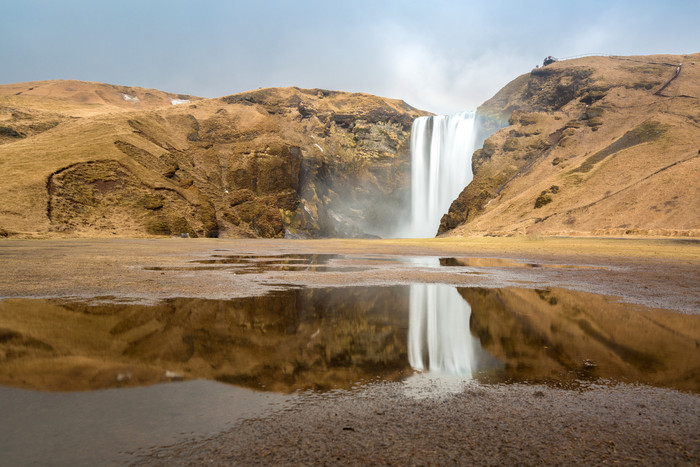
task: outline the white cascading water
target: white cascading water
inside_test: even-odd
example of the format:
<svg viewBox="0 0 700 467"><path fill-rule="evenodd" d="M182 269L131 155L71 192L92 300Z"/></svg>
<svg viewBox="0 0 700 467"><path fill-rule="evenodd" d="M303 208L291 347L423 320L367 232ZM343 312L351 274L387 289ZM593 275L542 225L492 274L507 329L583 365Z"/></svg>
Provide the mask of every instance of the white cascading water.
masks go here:
<svg viewBox="0 0 700 467"><path fill-rule="evenodd" d="M452 202L472 179L471 162L475 139L475 114L472 110L451 115L443 116L420 117L413 121L411 139L411 222L407 236L417 238L434 237L437 233L442 216L447 213Z"/></svg>
<svg viewBox="0 0 700 467"><path fill-rule="evenodd" d="M412 368L418 370L428 370L432 373L472 377L472 364L475 360L475 343L470 331L469 323L471 312L470 306L462 297L454 286L439 284L411 284L410 290L408 349L409 362Z"/></svg>

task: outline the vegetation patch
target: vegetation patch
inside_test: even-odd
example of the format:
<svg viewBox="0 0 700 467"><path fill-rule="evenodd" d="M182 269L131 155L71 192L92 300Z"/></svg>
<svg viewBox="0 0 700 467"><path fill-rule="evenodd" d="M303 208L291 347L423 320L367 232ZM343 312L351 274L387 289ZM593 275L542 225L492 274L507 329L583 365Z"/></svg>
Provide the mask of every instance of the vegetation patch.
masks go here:
<svg viewBox="0 0 700 467"><path fill-rule="evenodd" d="M161 195L146 195L139 199L138 204L146 209L151 210L157 210L162 208L164 199Z"/></svg>
<svg viewBox="0 0 700 467"><path fill-rule="evenodd" d="M597 101L602 99L606 96L606 92L602 91L600 91L592 90L580 99L581 102L585 104L590 105Z"/></svg>
<svg viewBox="0 0 700 467"><path fill-rule="evenodd" d="M165 219L161 218L157 218L159 219L152 220L146 224L146 230L149 234L156 235L171 235L171 230L170 226Z"/></svg>
<svg viewBox="0 0 700 467"><path fill-rule="evenodd" d="M553 184L549 189L542 191L535 201L534 209L538 209L552 202L553 200L551 195L559 193L559 186Z"/></svg>
<svg viewBox="0 0 700 467"><path fill-rule="evenodd" d="M513 137L508 137L510 138L507 138L503 146L503 150L506 151L514 151L518 149L519 148L519 144L517 138Z"/></svg>
<svg viewBox="0 0 700 467"><path fill-rule="evenodd" d="M484 143L482 147L482 150L483 154L486 158L490 158L495 152L496 150L496 146L494 142L490 139L487 139Z"/></svg>
<svg viewBox="0 0 700 467"><path fill-rule="evenodd" d="M603 124L602 116L604 112L603 108L595 107L590 107L586 112L583 118L585 122L593 131L597 131L599 127Z"/></svg>
<svg viewBox="0 0 700 467"><path fill-rule="evenodd" d="M182 236L185 234L192 238L196 238L197 236L196 232L192 229L187 221L184 217L179 217L174 220L170 229L172 233L178 234Z"/></svg>
<svg viewBox="0 0 700 467"><path fill-rule="evenodd" d="M20 138L21 134L19 133L14 129L10 127L0 126L0 136L2 136L14 138Z"/></svg>
<svg viewBox="0 0 700 467"><path fill-rule="evenodd" d="M657 86L661 85L664 81L656 80L641 80L631 84L625 87L637 90L650 90Z"/></svg>
<svg viewBox="0 0 700 467"><path fill-rule="evenodd" d="M597 131L599 128L603 123L603 121L601 117L592 117L594 118L590 118L587 120L587 124L592 130L593 131Z"/></svg>
<svg viewBox="0 0 700 467"><path fill-rule="evenodd" d="M535 124L539 121L536 114L522 114L520 117L519 121L521 125L526 126Z"/></svg>
<svg viewBox="0 0 700 467"><path fill-rule="evenodd" d="M643 123L634 129L627 132L620 138L602 150L589 157L578 167L572 170L570 173L584 173L589 172L593 168L595 164L603 160L609 156L622 150L644 143L658 140L669 130L668 126L655 121L648 121Z"/></svg>

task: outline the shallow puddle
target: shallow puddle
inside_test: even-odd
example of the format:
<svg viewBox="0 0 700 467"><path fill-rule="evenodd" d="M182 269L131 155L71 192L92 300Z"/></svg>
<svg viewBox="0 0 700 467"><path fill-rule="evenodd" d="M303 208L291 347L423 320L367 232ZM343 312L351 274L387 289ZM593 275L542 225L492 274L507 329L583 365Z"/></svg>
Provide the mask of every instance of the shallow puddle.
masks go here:
<svg viewBox="0 0 700 467"><path fill-rule="evenodd" d="M197 380L177 383L160 384L144 387L83 392L46 392L0 387L0 410L4 423L0 424L0 465L15 466L25 465L82 466L129 465L137 459L134 455L143 454L153 447L214 435L230 428L242 420L271 414L294 402L295 396L258 392L211 381Z"/></svg>
<svg viewBox="0 0 700 467"><path fill-rule="evenodd" d="M342 272L359 272L374 268L385 267L392 264L409 264L416 267L437 268L445 267L450 268L458 267L472 269L527 268L564 269L606 269L598 266L556 264L523 262L511 259L497 258L421 256L360 256L356 257L334 254L291 254L269 255L228 255L216 254L204 259L192 260L188 263L198 266L146 266L144 270L161 271L209 271L214 270L231 271L237 274L258 274L277 271ZM460 271L469 274L482 274L485 272L471 271Z"/></svg>
<svg viewBox="0 0 700 467"><path fill-rule="evenodd" d="M460 288L437 284L416 284L410 286L378 287L300 288L271 293L265 296L222 300L176 298L149 305L120 302L10 299L0 301L0 385L55 391L84 390L138 386L183 379L209 379L258 390L288 393L301 389L323 390L352 387L359 382L400 381L418 371L441 375L456 375L485 382L540 382L567 386L598 380L637 382L700 392L700 316L691 316L619 303L608 297L562 289L553 290Z"/></svg>
<svg viewBox="0 0 700 467"><path fill-rule="evenodd" d="M457 257L441 257L439 260L439 265L445 267L459 267L482 268L540 268L563 269L604 269L606 268L595 266L540 263L524 262L510 259L498 258Z"/></svg>
<svg viewBox="0 0 700 467"><path fill-rule="evenodd" d="M354 267L350 265L341 264L330 266L329 262L343 257L342 255L330 254L288 254L264 256L256 255L221 255L217 254L205 259L191 260L190 264L201 264L209 266L179 266L169 267L153 266L145 267L144 270L163 271L176 271L229 270L237 274L256 274L274 271L297 271L320 272L350 272L363 271L367 268Z"/></svg>

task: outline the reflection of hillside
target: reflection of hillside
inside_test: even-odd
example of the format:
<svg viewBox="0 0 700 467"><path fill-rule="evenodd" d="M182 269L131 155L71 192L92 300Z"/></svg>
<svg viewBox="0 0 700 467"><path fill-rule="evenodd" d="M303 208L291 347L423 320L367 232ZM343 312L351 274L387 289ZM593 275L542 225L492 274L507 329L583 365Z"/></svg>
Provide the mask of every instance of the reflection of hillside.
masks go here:
<svg viewBox="0 0 700 467"><path fill-rule="evenodd" d="M516 381L571 380L582 378L607 378L700 391L700 317L644 309L627 304L617 303L607 297L561 289L549 291L518 289L489 290L485 289L463 288L459 292L470 303L472 310L470 328L479 338L484 349L506 362L505 377Z"/></svg>
<svg viewBox="0 0 700 467"><path fill-rule="evenodd" d="M46 300L0 300L0 384L48 390L79 390L156 383L175 373L191 378L205 378L281 392L290 392L300 388L348 387L354 382L379 376L385 379L398 379L408 367L406 341L408 296L405 288L346 288L291 290L260 297L250 297L226 301L193 299L169 299L152 306L123 304L96 305L62 304Z"/></svg>

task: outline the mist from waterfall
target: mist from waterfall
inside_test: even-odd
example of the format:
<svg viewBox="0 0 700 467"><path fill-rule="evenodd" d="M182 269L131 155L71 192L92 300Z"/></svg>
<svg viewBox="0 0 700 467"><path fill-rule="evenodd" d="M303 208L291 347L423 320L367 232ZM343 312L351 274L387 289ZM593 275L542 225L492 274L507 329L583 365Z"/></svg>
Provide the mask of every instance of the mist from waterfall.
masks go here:
<svg viewBox="0 0 700 467"><path fill-rule="evenodd" d="M411 138L411 217L410 226L401 236L417 238L434 237L437 233L442 216L447 213L452 202L472 179L471 160L475 142L475 112L467 111L452 115L420 117L413 122Z"/></svg>

